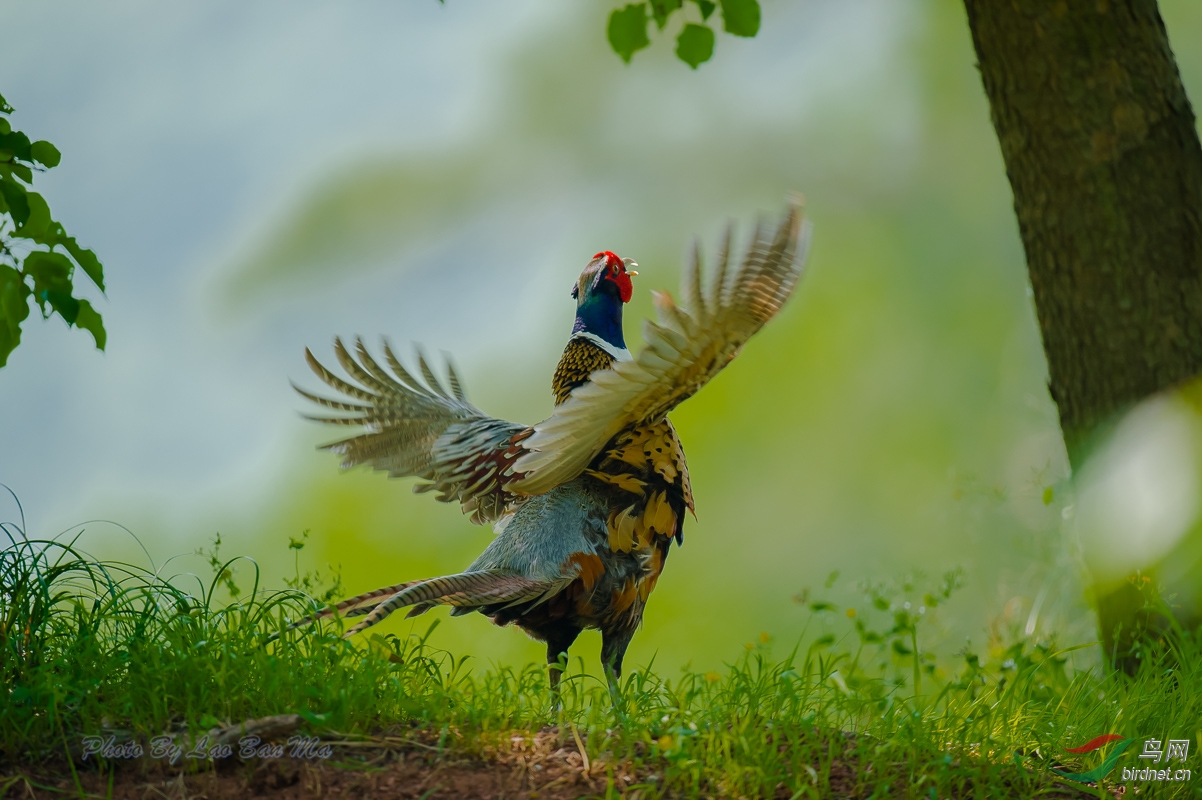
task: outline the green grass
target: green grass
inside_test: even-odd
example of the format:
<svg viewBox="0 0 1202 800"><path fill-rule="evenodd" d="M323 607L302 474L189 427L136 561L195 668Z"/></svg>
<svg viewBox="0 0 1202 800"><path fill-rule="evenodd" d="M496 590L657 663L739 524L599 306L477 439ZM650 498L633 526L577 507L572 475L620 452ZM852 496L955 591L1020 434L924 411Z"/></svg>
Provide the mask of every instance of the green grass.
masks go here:
<svg viewBox="0 0 1202 800"><path fill-rule="evenodd" d="M642 796L817 797L1019 797L1071 792L1050 770L1054 763L1076 773L1097 765L1106 751L1075 757L1063 752L1105 732L1141 738L1190 738L1194 754L1202 718L1202 659L1192 639L1132 679L1069 670L1066 653L1047 641L994 642L987 653L934 654L922 650L928 620L953 596L959 577L950 574L925 594L916 585L866 587L864 609L846 610L804 596L816 632L786 654L768 639L734 656L725 671L659 676L652 666L629 673L616 706L604 686L575 664L564 684L562 710L553 710L543 665L475 672L470 658L434 650L419 636L372 635L344 642L336 624L283 633L280 642L265 646L266 637L339 591L298 573L285 590L264 592L255 582L239 601L218 602L219 589L240 590L217 550L207 553L215 573L207 582L186 575L170 580L128 564L96 561L67 543L26 540L10 525L13 541L0 552L0 773L13 775L48 759L64 765L72 742L105 729L123 729L147 737L183 727L199 733L213 725L284 713L300 713L316 735L368 735L400 724L450 753L482 756L551 725L579 736L589 754L608 765L612 797L616 764L645 781L622 790L643 789ZM1141 787L1144 796L1197 793L1202 775L1189 785ZM1138 743L1120 763L1138 768ZM1082 790L1102 797L1114 782Z"/></svg>

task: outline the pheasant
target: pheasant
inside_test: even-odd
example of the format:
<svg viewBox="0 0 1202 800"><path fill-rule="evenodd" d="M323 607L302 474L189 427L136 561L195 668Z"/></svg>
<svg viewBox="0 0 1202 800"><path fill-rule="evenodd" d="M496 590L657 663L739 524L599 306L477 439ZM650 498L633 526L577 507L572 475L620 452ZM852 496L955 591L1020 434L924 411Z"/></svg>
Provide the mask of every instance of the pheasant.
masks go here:
<svg viewBox="0 0 1202 800"><path fill-rule="evenodd" d="M334 615L364 617L344 634L351 637L405 606L412 617L438 605L451 605L454 617L477 610L502 626L513 623L547 646L550 685L555 691L568 649L584 628L601 630L602 662L612 689L621 675L624 655L663 569L672 542L683 543L685 513L695 511L684 450L667 413L710 380L737 355L744 343L777 313L797 285L808 248L810 226L793 200L775 231L759 224L740 267L728 269L732 233L728 226L707 291L703 286L700 252L695 245L683 288L686 306L680 308L667 293L652 293L659 322L644 321L645 346L634 359L623 342L622 308L631 298L635 263L604 250L591 259L570 291L578 306L572 332L551 382L556 405L551 416L533 427L491 418L467 401L458 375L448 361L444 385L419 349L417 359L421 379L406 369L385 340L382 366L358 338L352 350L336 338L333 351L351 382L326 369L306 348L306 359L318 378L345 397L331 400L293 385L304 398L340 414L308 417L327 424L361 426L364 432L323 447L341 455L344 469L366 463L395 477L416 476L427 481L414 486L416 492L436 491L441 502L458 502L474 524L493 523L497 536L464 572L386 587L354 597L293 623L291 628Z"/></svg>

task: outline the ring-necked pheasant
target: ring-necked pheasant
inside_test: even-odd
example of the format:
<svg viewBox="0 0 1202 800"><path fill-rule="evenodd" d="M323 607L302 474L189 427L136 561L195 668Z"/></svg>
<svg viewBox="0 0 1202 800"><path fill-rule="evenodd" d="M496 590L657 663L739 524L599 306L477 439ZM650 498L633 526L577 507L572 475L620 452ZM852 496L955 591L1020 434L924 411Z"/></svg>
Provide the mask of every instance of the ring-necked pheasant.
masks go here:
<svg viewBox="0 0 1202 800"><path fill-rule="evenodd" d="M571 336L551 381L557 407L548 419L530 427L489 417L467 401L456 373L448 363L446 388L419 351L420 380L404 368L386 341L383 350L387 371L357 339L353 353L337 338L334 352L353 384L328 371L306 350L309 367L347 400L327 399L295 387L305 398L344 415L311 418L330 424L363 426L364 433L323 447L343 455L343 468L366 463L395 477L416 476L427 480L414 491L437 491L442 502L458 501L475 524L493 523L498 536L464 573L390 586L355 597L296 623L294 627L334 614L366 617L345 633L348 637L377 623L396 609L411 605L410 617L439 604L453 605L452 616L479 610L501 626L512 622L546 645L552 687L559 683L559 660L584 628L601 629L602 661L612 686L621 672L623 657L665 563L672 540L682 543L685 511L694 509L684 452L667 413L711 379L735 357L745 342L779 311L796 286L808 247L809 229L795 200L774 232L759 224L740 267L728 269L732 233L728 227L708 289L703 288L700 256L696 245L685 278L683 309L665 293L653 293L659 322L645 321L645 348L633 359L623 343L622 306L631 299L634 262L607 251L595 254L571 290L578 307Z"/></svg>

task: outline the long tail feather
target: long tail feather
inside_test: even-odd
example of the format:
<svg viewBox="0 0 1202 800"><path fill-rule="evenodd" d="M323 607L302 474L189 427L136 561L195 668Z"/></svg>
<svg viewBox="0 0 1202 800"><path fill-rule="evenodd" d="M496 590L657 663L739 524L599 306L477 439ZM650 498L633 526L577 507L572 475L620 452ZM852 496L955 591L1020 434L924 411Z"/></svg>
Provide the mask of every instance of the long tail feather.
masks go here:
<svg viewBox="0 0 1202 800"><path fill-rule="evenodd" d="M569 581L541 581L503 573L482 571L463 573L431 579L407 586L376 605L366 617L344 635L348 638L378 623L399 608L414 605L445 604L460 607L516 603L552 595L561 590Z"/></svg>
<svg viewBox="0 0 1202 800"><path fill-rule="evenodd" d="M337 614L345 616L356 616L368 613L384 598L389 597L421 581L412 581L374 590L340 602L335 605L327 607L289 624L285 630L293 630L333 616ZM273 641L278 638L278 634L273 634L267 641Z"/></svg>

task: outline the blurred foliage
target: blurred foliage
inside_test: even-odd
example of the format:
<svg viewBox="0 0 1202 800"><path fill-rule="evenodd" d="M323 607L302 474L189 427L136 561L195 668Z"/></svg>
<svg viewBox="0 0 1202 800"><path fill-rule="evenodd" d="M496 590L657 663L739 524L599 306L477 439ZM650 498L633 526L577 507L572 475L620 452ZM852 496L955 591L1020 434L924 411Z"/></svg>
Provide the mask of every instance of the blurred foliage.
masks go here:
<svg viewBox="0 0 1202 800"><path fill-rule="evenodd" d="M757 0L720 0L716 3L708 0L649 0L649 2L630 4L611 13L607 28L607 37L611 47L628 64L634 53L649 46L651 42L646 30L652 21L660 32L674 19L686 20L677 36L676 56L694 69L711 58L714 50L715 35L708 23L716 8L720 6L725 31L735 36L754 37L760 29L761 10Z"/></svg>
<svg viewBox="0 0 1202 800"><path fill-rule="evenodd" d="M104 350L107 336L101 317L88 300L75 296L73 280L76 267L81 268L94 285L103 292L104 281L101 263L92 251L81 247L51 215L47 202L39 193L30 190L34 173L58 166L61 158L58 148L46 141L31 141L27 135L12 128L7 116L14 111L0 95L0 368L20 342L21 324L29 315L29 298L33 298L45 320L55 313L68 324L91 332L98 349Z"/></svg>
<svg viewBox="0 0 1202 800"><path fill-rule="evenodd" d="M249 257L250 264L231 280L227 297L233 310L245 309L274 289L273 282L283 275L291 278L320 276L332 264L376 264L405 245L422 241L424 234L449 218L463 217L479 205L467 192L486 184L491 171L484 160L468 156L450 159L430 158L404 164L384 163L369 157L325 179L287 216L275 238Z"/></svg>

